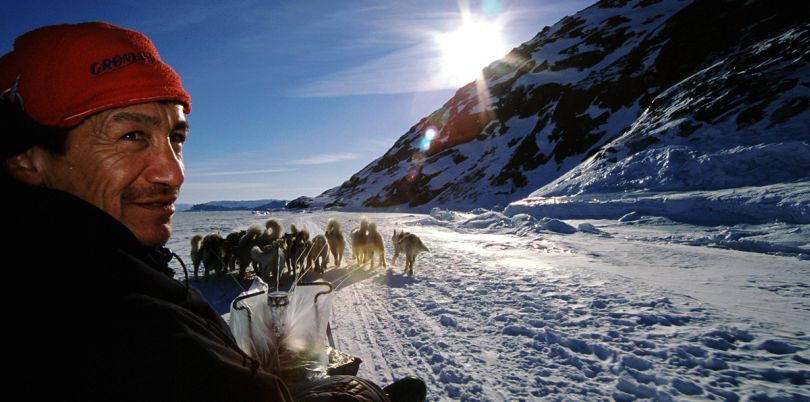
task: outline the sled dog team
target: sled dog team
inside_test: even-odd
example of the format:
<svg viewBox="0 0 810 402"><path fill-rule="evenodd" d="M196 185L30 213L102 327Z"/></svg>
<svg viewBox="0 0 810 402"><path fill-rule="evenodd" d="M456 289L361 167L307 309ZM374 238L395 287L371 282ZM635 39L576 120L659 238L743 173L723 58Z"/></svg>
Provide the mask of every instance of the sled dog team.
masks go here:
<svg viewBox="0 0 810 402"><path fill-rule="evenodd" d="M198 280L198 272L201 264L204 269L204 278L207 279L211 270L220 276L239 267L239 279L244 278L248 266L252 267L257 276L266 282L282 273L285 269L295 277L300 270L311 270L320 274L325 272L331 255L338 269L341 265L346 244L339 221L329 218L325 232L310 239L310 233L291 224L288 232L284 233L281 225L276 219L269 219L264 226L254 225L245 230L231 233L224 238L219 234L196 235L191 238L191 257L194 268L194 278ZM360 267L368 263L373 269L375 256L382 267L386 267L384 241L375 224L363 216L358 227L350 231L351 247L351 257ZM430 251L415 234L394 230L391 240L394 248L392 264L395 264L399 254L405 254L405 273L413 276L413 267L417 254Z"/></svg>

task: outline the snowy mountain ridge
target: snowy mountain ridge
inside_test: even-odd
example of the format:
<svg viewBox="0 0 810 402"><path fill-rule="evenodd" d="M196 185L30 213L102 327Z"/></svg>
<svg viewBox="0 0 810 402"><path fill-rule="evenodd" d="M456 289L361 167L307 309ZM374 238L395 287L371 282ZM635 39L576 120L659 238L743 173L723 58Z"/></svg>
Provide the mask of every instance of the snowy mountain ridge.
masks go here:
<svg viewBox="0 0 810 402"><path fill-rule="evenodd" d="M810 222L810 110L810 25L805 7L793 8L787 2L645 0L637 1L602 1L549 27L483 71L484 80L465 85L444 106L412 127L390 150L342 184L315 198L314 205L359 210L406 210L427 211L436 206L464 210L482 207L498 209L515 202L506 212L566 217L572 203L561 209L548 207L574 200L580 205L592 199L592 212L607 204L628 206L628 199L660 199L645 204L649 214L674 215L660 200L673 199L672 193L711 194L700 201L709 205L726 193L737 194L737 202L717 204L719 209L751 205L755 200L769 199L769 185L787 189L790 197L751 214L726 213L720 222L781 220L803 223ZM429 144L425 139L428 132L437 133Z"/></svg>
<svg viewBox="0 0 810 402"><path fill-rule="evenodd" d="M195 204L188 209L190 211L247 211L259 210L259 211L283 208L287 201L281 200L264 199L262 200L225 201L212 201L200 204Z"/></svg>

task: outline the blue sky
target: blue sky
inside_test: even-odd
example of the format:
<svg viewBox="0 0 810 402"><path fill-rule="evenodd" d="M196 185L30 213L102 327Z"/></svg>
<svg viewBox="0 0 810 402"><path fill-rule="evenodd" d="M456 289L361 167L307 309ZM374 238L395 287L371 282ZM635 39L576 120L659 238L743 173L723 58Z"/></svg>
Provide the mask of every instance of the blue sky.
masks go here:
<svg viewBox="0 0 810 402"><path fill-rule="evenodd" d="M163 59L179 73L192 98L191 134L185 148L186 181L181 192L180 203L198 203L215 200L290 199L303 195L314 196L340 184L382 154L413 125L447 101L461 84L436 79L441 62L441 50L436 44L437 35L455 30L462 24L461 9L482 20L500 21L506 51L532 38L542 28L591 4L592 0L372 1L180 1L34 1L17 2L0 15L0 54L11 50L14 37L37 27L49 24L101 20L141 31L152 39Z"/></svg>

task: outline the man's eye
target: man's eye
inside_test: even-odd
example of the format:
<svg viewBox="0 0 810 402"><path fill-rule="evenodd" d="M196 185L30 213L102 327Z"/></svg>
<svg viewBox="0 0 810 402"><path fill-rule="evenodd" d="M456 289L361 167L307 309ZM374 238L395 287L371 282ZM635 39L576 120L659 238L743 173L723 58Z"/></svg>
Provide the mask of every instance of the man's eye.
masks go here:
<svg viewBox="0 0 810 402"><path fill-rule="evenodd" d="M186 134L174 133L170 135L170 141L174 143L178 143L183 144L186 140Z"/></svg>
<svg viewBox="0 0 810 402"><path fill-rule="evenodd" d="M124 134L121 138L121 139L129 141L134 141L142 139L144 135L141 131L134 131Z"/></svg>

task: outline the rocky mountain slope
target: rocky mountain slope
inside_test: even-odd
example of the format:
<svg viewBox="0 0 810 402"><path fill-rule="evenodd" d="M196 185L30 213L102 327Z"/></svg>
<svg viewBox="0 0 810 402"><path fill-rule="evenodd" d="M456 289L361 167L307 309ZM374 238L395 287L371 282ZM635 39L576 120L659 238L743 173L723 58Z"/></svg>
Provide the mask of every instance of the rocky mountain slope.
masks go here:
<svg viewBox="0 0 810 402"><path fill-rule="evenodd" d="M483 78L462 88L444 106L416 124L396 142L390 150L342 184L314 199L315 204L353 209L426 210L436 206L464 209L503 206L524 198L641 191L693 191L810 181L810 70L808 66L810 47L810 10L786 1L647 0L625 1L602 1L541 31L535 37L484 69Z"/></svg>

